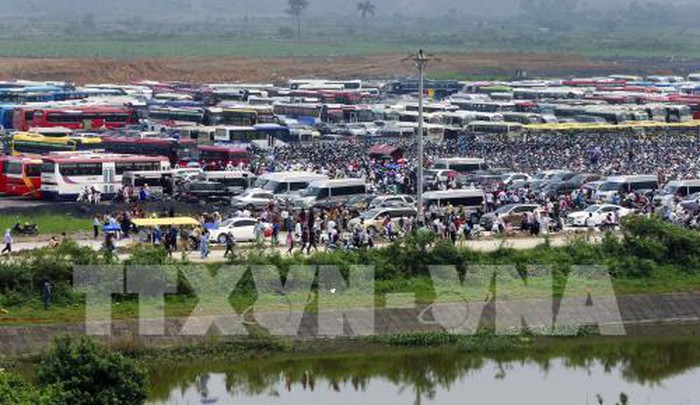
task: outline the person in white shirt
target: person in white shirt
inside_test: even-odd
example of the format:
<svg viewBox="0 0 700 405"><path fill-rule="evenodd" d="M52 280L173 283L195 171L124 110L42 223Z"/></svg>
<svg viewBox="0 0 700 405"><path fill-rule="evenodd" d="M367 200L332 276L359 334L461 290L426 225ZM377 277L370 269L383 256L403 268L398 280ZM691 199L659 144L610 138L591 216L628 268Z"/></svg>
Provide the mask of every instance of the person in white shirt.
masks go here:
<svg viewBox="0 0 700 405"><path fill-rule="evenodd" d="M589 215L585 220L585 225L587 229L587 238L589 241L595 231L596 224L594 219L593 217L593 213L589 213Z"/></svg>

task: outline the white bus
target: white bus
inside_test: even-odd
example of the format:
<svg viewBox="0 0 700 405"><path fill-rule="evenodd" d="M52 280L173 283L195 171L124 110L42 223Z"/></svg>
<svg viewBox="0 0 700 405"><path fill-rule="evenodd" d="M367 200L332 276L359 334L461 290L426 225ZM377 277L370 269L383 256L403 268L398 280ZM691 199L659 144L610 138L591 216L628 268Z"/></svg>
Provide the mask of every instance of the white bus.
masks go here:
<svg viewBox="0 0 700 405"><path fill-rule="evenodd" d="M451 205L455 208L460 208L460 207L469 211L476 211L479 207L483 208L484 200L484 191L480 189L456 189L452 190L434 191L425 192L423 195L424 204L426 209L430 210L431 206L442 207Z"/></svg>
<svg viewBox="0 0 700 405"><path fill-rule="evenodd" d="M49 155L43 159L41 178L41 186L42 194L45 199L74 199L87 187L93 187L105 197L114 195L122 185L122 175L127 172L164 171L170 169L170 163L167 157L157 157L98 153L100 154L69 154L57 156Z"/></svg>
<svg viewBox="0 0 700 405"><path fill-rule="evenodd" d="M441 170L453 170L461 174L467 174L475 171L486 170L489 168L485 160L481 158L468 158L450 158L438 159L435 163L433 168Z"/></svg>

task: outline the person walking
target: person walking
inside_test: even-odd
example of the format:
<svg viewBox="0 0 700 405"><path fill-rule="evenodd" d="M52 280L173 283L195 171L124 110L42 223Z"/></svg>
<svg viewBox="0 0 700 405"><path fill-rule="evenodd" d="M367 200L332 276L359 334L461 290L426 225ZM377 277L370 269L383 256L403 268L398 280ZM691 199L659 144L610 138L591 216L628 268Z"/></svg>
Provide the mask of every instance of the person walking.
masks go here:
<svg viewBox="0 0 700 405"><path fill-rule="evenodd" d="M227 258L229 254L230 254L232 258L235 258L234 249L235 243L236 243L235 239L231 233L225 233L225 251L223 257Z"/></svg>
<svg viewBox="0 0 700 405"><path fill-rule="evenodd" d="M49 309L51 305L52 291L52 286L50 282L47 278L44 278L42 289L43 301L45 310Z"/></svg>
<svg viewBox="0 0 700 405"><path fill-rule="evenodd" d="M287 254L291 254L294 248L294 233L290 230L287 234L286 240Z"/></svg>
<svg viewBox="0 0 700 405"><path fill-rule="evenodd" d="M5 253L9 254L12 252L12 248L13 238L11 234L11 230L7 229L3 239L3 242L5 245L4 249L0 252L0 254L5 254Z"/></svg>
<svg viewBox="0 0 700 405"><path fill-rule="evenodd" d="M209 234L205 227L201 234L200 241L200 249L201 259L204 260L208 257L209 251L208 244L208 240Z"/></svg>
<svg viewBox="0 0 700 405"><path fill-rule="evenodd" d="M93 238L96 239L98 238L99 234L99 229L102 223L101 218L98 216L100 215L95 215L93 221Z"/></svg>

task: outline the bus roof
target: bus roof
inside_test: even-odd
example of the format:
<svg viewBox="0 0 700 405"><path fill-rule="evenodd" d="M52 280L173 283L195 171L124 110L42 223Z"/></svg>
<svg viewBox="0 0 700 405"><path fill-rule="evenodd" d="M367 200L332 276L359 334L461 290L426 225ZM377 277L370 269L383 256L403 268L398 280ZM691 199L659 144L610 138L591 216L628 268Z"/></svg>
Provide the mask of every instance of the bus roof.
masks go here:
<svg viewBox="0 0 700 405"><path fill-rule="evenodd" d="M164 218L137 218L132 220L133 224L139 227L171 226L200 226L199 222L193 218L189 217L168 217Z"/></svg>
<svg viewBox="0 0 700 405"><path fill-rule="evenodd" d="M237 153L247 153L247 149L246 148L234 147L225 146L211 145L202 145L204 146L199 146L200 151L210 151L214 152L216 151L220 152Z"/></svg>
<svg viewBox="0 0 700 405"><path fill-rule="evenodd" d="M105 162L169 162L168 157L114 154L106 154L102 153L96 154L91 154L77 153L75 154L68 154L60 156L55 156L47 155L44 159L45 162L62 163L82 163Z"/></svg>

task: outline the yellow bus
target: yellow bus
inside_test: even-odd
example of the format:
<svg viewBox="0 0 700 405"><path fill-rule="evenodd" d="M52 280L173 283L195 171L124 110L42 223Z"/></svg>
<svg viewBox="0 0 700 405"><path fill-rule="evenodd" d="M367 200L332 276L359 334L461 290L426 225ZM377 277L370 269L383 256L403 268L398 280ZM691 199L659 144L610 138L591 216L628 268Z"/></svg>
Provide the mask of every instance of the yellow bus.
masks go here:
<svg viewBox="0 0 700 405"><path fill-rule="evenodd" d="M78 151L99 149L101 146L101 138L95 137L85 137L63 136L59 137L40 135L42 134L24 132L14 134L9 142L10 153L14 156L23 155L40 155L52 152L67 151Z"/></svg>

